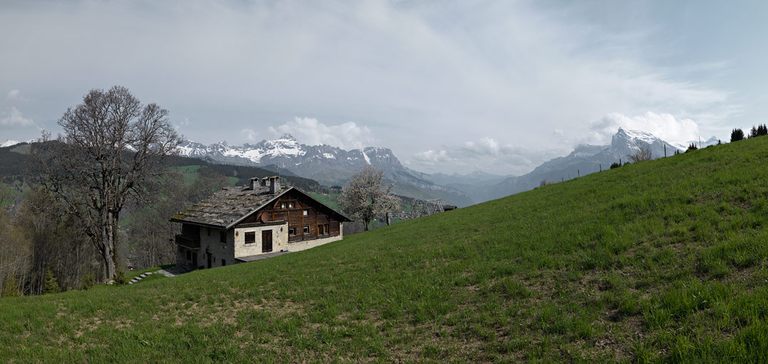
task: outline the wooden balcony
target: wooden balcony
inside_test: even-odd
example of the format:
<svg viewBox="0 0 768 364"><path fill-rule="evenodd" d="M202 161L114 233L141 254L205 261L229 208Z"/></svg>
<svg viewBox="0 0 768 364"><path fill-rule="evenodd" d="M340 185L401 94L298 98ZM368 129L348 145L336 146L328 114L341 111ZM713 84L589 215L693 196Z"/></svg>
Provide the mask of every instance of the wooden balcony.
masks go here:
<svg viewBox="0 0 768 364"><path fill-rule="evenodd" d="M197 238L193 237L185 236L180 234L176 234L178 235L175 235L175 244L180 245L188 248L195 249L200 247L200 241L198 236Z"/></svg>

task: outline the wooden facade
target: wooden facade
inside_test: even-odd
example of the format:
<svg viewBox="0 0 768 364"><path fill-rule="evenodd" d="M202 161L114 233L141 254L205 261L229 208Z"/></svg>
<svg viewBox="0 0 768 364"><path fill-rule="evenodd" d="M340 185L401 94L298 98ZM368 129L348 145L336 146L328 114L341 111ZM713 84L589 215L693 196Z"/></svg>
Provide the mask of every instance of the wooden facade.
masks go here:
<svg viewBox="0 0 768 364"><path fill-rule="evenodd" d="M242 220L237 226L249 226L266 224L283 223L287 222L288 228L288 238L289 242L319 239L330 237L339 236L343 217L331 209L311 198L296 190L291 190L268 204L254 214Z"/></svg>

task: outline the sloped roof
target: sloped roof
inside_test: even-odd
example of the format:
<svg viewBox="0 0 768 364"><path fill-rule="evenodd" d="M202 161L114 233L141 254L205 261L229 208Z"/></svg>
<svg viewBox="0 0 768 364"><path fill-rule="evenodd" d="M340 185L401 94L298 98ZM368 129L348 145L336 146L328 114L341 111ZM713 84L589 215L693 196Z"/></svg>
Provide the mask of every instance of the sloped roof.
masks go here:
<svg viewBox="0 0 768 364"><path fill-rule="evenodd" d="M349 218L320 202L303 192L293 187L282 189L279 193L273 194L269 192L269 187L256 186L255 190L247 186L238 186L234 187L225 187L208 198L178 213L171 218L171 222L182 222L226 228L231 227L253 213L261 209L274 200L290 191L296 191L304 195L338 215L344 221L351 221Z"/></svg>
<svg viewBox="0 0 768 364"><path fill-rule="evenodd" d="M252 189L248 186L237 186L235 187L225 187L208 198L174 215L171 221L176 222L185 222L222 227L228 227L239 220L261 208L267 203L293 189L293 187L283 189L280 193L274 194L270 193L269 188L259 186L255 189Z"/></svg>

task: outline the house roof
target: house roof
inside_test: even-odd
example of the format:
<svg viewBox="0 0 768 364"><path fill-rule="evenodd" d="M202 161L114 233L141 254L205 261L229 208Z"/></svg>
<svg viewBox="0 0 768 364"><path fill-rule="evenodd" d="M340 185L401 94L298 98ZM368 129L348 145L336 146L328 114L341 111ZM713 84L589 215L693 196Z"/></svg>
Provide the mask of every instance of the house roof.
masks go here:
<svg viewBox="0 0 768 364"><path fill-rule="evenodd" d="M316 200L294 187L284 188L278 193L270 193L269 187L256 186L255 190L248 186L237 186L235 187L225 187L208 198L178 213L171 218L171 222L183 222L201 225L220 227L228 229L252 214L260 210L274 200L291 191L296 191L304 195L338 215L345 221L352 221L345 216Z"/></svg>

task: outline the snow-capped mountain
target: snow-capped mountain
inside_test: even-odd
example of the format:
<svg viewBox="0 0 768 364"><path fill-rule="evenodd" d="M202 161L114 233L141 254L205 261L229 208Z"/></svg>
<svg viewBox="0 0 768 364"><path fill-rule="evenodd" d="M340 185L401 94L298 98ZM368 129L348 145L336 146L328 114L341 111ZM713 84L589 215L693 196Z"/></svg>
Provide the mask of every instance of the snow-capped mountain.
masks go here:
<svg viewBox="0 0 768 364"><path fill-rule="evenodd" d="M276 139L262 141L258 143L235 146L222 142L209 145L188 141L183 142L177 149L180 155L207 160L218 163L244 165L254 165L288 171L299 176L313 179L326 185L342 185L353 175L369 165L382 170L388 179L394 182L394 189L398 194L423 199L442 199L458 205L466 205L471 202L464 194L454 189L437 185L426 179L424 174L405 168L389 148L367 147L360 149L345 150L337 147L326 145L303 145L290 135L286 134Z"/></svg>
<svg viewBox="0 0 768 364"><path fill-rule="evenodd" d="M687 147L673 145L647 132L631 130L627 130L620 128L616 134L612 136L611 144L602 146L594 145L579 145L569 155L553 159L544 163L526 175L511 177L488 189L486 194L481 196L472 195L474 200L485 200L508 195L532 189L538 186L543 182L557 182L608 169L612 163L626 163L632 155L643 147L649 148L653 159L674 155L675 151L684 151ZM711 138L701 145L717 144L717 138Z"/></svg>
<svg viewBox="0 0 768 364"><path fill-rule="evenodd" d="M0 148L3 148L13 146L22 143L22 142L14 140L7 140L1 143L0 144Z"/></svg>

